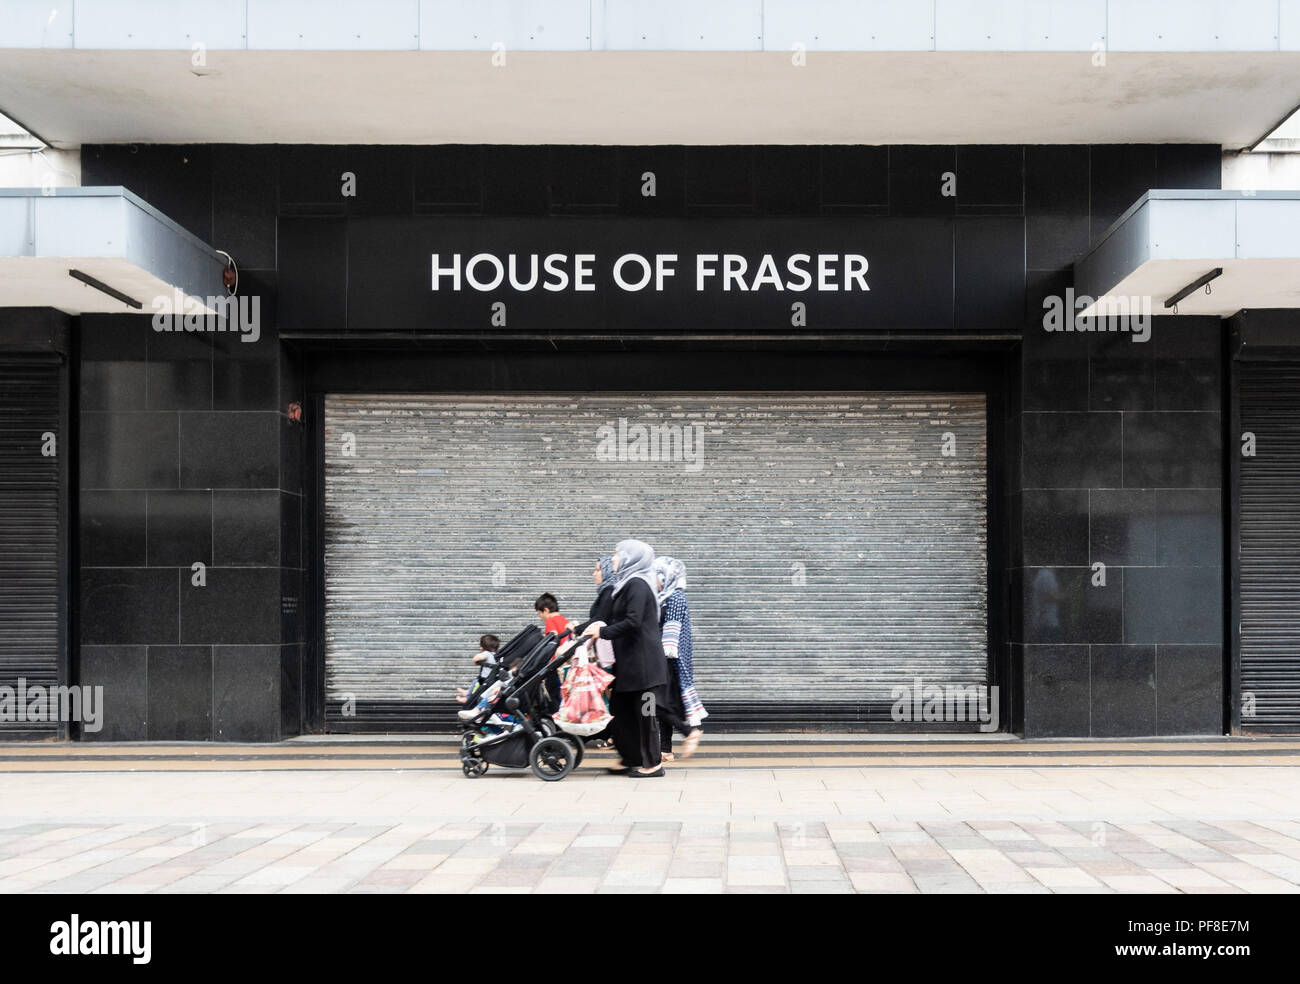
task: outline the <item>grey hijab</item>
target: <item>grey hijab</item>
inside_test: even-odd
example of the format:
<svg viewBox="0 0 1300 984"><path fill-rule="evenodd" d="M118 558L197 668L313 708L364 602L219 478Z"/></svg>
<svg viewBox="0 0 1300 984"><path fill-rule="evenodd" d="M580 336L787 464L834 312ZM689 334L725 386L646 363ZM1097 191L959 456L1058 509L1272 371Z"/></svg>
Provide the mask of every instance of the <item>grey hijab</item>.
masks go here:
<svg viewBox="0 0 1300 984"><path fill-rule="evenodd" d="M653 566L655 557L653 548L641 540L628 539L619 542L614 550L619 562L614 590L614 595L618 595L634 580L639 579L645 581L653 593L657 593L657 586L654 580Z"/></svg>
<svg viewBox="0 0 1300 984"><path fill-rule="evenodd" d="M613 560L612 556L604 556L597 559L601 572L601 589L614 585L615 574L613 568Z"/></svg>
<svg viewBox="0 0 1300 984"><path fill-rule="evenodd" d="M661 609L674 590L686 588L686 573L684 563L678 559L660 556L655 559L653 569L656 578L661 584L656 593L656 599Z"/></svg>

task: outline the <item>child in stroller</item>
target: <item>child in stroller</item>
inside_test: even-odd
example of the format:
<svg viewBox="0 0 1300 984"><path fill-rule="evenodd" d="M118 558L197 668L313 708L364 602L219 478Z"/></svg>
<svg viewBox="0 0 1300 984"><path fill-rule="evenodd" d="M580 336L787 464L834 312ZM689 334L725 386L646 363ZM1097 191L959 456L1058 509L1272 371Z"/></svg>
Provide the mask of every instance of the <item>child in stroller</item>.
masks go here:
<svg viewBox="0 0 1300 984"><path fill-rule="evenodd" d="M551 697L545 690L544 679L566 664L581 649L572 628L560 633L540 633L535 625L529 627L541 637L521 658L510 677L502 681L492 700L460 715L467 727L461 742L462 770L467 777L476 778L485 774L491 764L512 768L529 768L541 779L551 781L563 779L581 762L584 750L580 737L560 733L550 715ZM510 729L487 734L492 717L510 715L512 722ZM524 635L526 629L510 643Z"/></svg>

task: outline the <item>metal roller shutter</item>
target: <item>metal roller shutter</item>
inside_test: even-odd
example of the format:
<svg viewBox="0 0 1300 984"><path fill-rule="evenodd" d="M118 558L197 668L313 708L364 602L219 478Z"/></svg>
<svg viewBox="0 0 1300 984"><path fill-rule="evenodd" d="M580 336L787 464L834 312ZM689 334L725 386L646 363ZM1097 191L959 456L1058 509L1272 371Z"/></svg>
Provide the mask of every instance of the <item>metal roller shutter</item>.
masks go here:
<svg viewBox="0 0 1300 984"><path fill-rule="evenodd" d="M60 660L59 523L60 488L57 457L41 455L44 433L57 433L59 420L59 369L55 366L30 362L0 360L0 686L16 688L21 678L28 688L57 686ZM20 733L56 736L57 722L0 720L0 735Z"/></svg>
<svg viewBox="0 0 1300 984"><path fill-rule="evenodd" d="M482 631L510 634L533 618L532 601L543 589L555 593L572 621L584 620L593 595L590 568L619 539L634 535L687 563L699 691L719 722L804 726L879 718L895 683L980 684L987 680L986 413L983 394L861 393L828 395L328 396L325 405L325 611L327 714L331 728L361 730L384 720L412 727L450 719L450 693L470 676L469 658ZM637 439L666 424L703 443L686 445L667 431L658 451ZM340 716L340 701L355 699L355 718ZM699 448L698 466L683 452Z"/></svg>
<svg viewBox="0 0 1300 984"><path fill-rule="evenodd" d="M1245 731L1300 733L1300 365L1242 363L1240 375L1241 430L1256 434L1256 456L1242 459L1240 473L1239 567L1240 571L1240 660L1242 696L1253 695L1253 716L1242 715L1242 727Z"/></svg>

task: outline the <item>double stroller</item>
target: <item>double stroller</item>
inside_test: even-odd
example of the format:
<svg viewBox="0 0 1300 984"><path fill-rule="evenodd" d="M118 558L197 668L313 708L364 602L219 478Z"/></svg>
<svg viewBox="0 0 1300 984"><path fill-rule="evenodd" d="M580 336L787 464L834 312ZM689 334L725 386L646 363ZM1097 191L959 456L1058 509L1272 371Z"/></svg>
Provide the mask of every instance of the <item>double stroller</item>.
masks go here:
<svg viewBox="0 0 1300 984"><path fill-rule="evenodd" d="M509 768L530 768L539 779L557 782L571 773L581 762L585 750L581 737L561 731L550 715L558 704L558 694L554 693L559 670L581 649L574 628L559 634L543 632L532 624L505 643L497 653L498 668L470 694L475 698L498 681L503 683L495 699L466 722L467 728L461 738L460 757L464 776L474 779L485 774L491 764ZM513 720L497 733L491 733L489 721L494 715L507 715Z"/></svg>

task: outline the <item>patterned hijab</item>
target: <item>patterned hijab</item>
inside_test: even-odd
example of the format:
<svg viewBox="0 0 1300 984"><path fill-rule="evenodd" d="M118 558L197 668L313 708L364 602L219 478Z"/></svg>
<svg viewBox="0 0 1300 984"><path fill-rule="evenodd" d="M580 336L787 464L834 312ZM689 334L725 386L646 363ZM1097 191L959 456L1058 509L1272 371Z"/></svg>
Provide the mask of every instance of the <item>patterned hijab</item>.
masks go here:
<svg viewBox="0 0 1300 984"><path fill-rule="evenodd" d="M601 573L601 589L610 586L614 584L615 573L613 569L613 560L612 556L604 556L599 558L597 562L599 565Z"/></svg>
<svg viewBox="0 0 1300 984"><path fill-rule="evenodd" d="M654 575L661 584L656 593L656 600L661 608L672 593L676 590L686 588L686 573L684 563L674 558L668 557L657 557L653 565Z"/></svg>
<svg viewBox="0 0 1300 984"><path fill-rule="evenodd" d="M653 566L655 558L654 548L642 541L633 539L619 541L614 551L619 561L614 590L616 596L634 580L639 579L645 581L653 593L657 593L657 586L654 580Z"/></svg>

